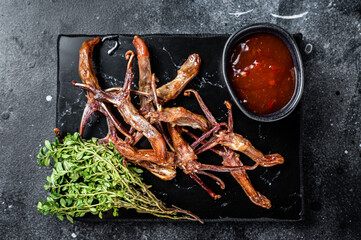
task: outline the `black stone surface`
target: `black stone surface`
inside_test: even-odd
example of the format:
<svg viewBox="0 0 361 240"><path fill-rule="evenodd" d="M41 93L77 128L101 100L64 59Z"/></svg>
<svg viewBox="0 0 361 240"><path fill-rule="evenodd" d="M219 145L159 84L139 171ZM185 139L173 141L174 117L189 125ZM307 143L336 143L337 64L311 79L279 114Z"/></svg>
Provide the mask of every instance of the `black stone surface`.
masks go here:
<svg viewBox="0 0 361 240"><path fill-rule="evenodd" d="M257 148L266 153L281 153L286 160L285 164L269 168L258 168L248 174L255 188L270 199L272 205L272 209L265 209L253 204L243 192L241 187L229 173L213 173L224 180L226 185L225 190L220 190L218 186L208 178L200 176L210 188L222 197L216 201L212 198L197 184L190 177L179 171L176 178L171 181L162 181L146 170L142 175L146 183L152 185L152 191L169 206L173 204L197 214L203 221L210 222L256 220L284 221L289 220L301 220L303 216L300 150L300 112L299 108L288 117L280 121L269 123L261 123L248 118L234 105L233 110L235 132L240 133L252 142ZM201 95L212 113L219 122L227 122L228 117L226 108L223 102L231 99L222 75L221 59L212 56L222 54L223 48L228 36L220 35L172 35L147 35L141 37L147 44L151 57L152 70L159 79L158 87L165 84L175 77L177 71L190 54L196 52L201 58L201 67L197 76L186 87L196 90ZM59 49L57 122L56 126L62 131L62 135L78 131L80 122L86 102L85 92L72 86L72 79L81 82L78 72L79 50L83 42L93 37L75 36L60 36L58 43ZM127 64L124 54L130 49L135 50L132 42L133 36L118 36L115 40L119 42L120 47L109 56L108 51L114 47L114 40L98 44L94 51L93 59L97 77L103 89L122 86ZM100 138L105 137L108 129L103 118L92 117L82 137L87 138L95 136ZM203 114L194 96L186 97L181 95L164 106L183 106L195 113ZM113 220L124 221L151 219L155 217L142 214L136 214L132 211L125 211L120 217ZM204 163L221 165L222 158L215 154L207 152L199 156L199 161ZM138 73L137 62L135 62L133 88L137 88ZM141 148L150 148L148 141L144 138L137 144ZM239 157L244 164L254 164L243 154Z"/></svg>
<svg viewBox="0 0 361 240"><path fill-rule="evenodd" d="M166 239L316 239L360 239L361 208L359 202L361 191L359 185L361 178L360 162L361 156L360 106L361 102L361 3L357 1L313 1L307 0L285 1L244 1L237 3L226 1L181 1L177 2L133 1L68 1L23 1L3 0L0 9L0 78L2 85L0 89L0 144L1 148L0 163L0 236L4 239ZM56 72L56 41L59 34L98 34L121 33L129 34L182 33L231 33L243 26L258 22L269 22L278 24L292 33L302 32L306 45L302 47L306 78L302 112L304 127L303 164L305 204L305 221L292 223L258 222L230 223L209 223L202 225L195 223L109 223L61 222L50 216L43 216L36 209L36 202L44 196L44 179L49 173L48 168L38 168L35 156L44 139L52 138L55 121ZM282 19L277 16L296 15L294 19ZM239 13L254 10L245 14Z"/></svg>

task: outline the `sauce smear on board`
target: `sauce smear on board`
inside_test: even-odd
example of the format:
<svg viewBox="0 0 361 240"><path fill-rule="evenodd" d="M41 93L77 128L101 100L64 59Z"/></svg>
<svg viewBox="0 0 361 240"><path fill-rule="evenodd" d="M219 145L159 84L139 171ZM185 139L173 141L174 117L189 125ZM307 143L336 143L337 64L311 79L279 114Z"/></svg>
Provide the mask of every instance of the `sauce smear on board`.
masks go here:
<svg viewBox="0 0 361 240"><path fill-rule="evenodd" d="M254 113L263 114L271 113L279 110L287 104L292 97L295 87L295 75L292 57L286 45L281 39L274 35L266 33L260 33L251 35L241 40L239 44L234 48L228 66L228 75L234 91L243 103L246 108Z"/></svg>

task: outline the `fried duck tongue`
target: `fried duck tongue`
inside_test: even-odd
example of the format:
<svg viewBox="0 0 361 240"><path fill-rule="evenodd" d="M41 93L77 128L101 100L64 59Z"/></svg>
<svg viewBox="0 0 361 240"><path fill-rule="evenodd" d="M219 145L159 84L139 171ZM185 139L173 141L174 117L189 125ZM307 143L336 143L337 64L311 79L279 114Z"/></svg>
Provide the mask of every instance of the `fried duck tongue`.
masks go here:
<svg viewBox="0 0 361 240"><path fill-rule="evenodd" d="M151 95L152 91L151 84L152 76L150 60L149 53L148 49L143 39L142 40L139 36L135 36L133 40L133 45L135 46L137 53L138 64L139 70L139 91L150 95L148 96L144 96L140 95L139 97L140 101L140 110L143 111L152 111L155 109L154 108L149 98Z"/></svg>
<svg viewBox="0 0 361 240"><path fill-rule="evenodd" d="M178 71L176 78L170 82L156 89L155 93L155 97L152 97L152 83L152 79L156 77L151 73L151 67L149 53L148 49L143 39L138 36L135 36L133 42L137 52L138 65L139 69L139 92L133 92L139 95L140 103L140 112L146 112L144 113L154 112L154 107L151 102L156 99L162 104L176 98L190 81L196 76L199 71L201 60L198 54L193 54L189 56L187 60ZM194 120L199 120L200 122L192 124L198 128L206 129L206 125L202 119L197 118ZM135 132L134 137L133 146L142 136L142 132ZM163 132L161 123L156 122L156 117L153 117L153 123L155 122L159 131ZM164 115L170 112L161 113L159 110L158 114ZM145 117L147 120L150 116L146 115ZM158 109L160 105L156 103ZM167 116L163 116L164 119ZM184 120L183 122L180 124L184 124ZM189 122L185 124L190 124Z"/></svg>
<svg viewBox="0 0 361 240"><path fill-rule="evenodd" d="M246 194L253 203L257 205L268 209L271 207L271 203L269 199L257 191L253 186L245 170L247 170L246 165L245 168L238 171L234 171L230 172L231 174L240 185ZM219 148L215 147L210 149L211 150L223 158L222 164L225 166L244 166L238 157L240 156L233 151L227 148ZM186 129L182 128L182 131L186 132L190 136L195 140L199 140L199 138L190 132ZM251 169L253 169L258 165L254 165ZM202 145L206 141L201 141Z"/></svg>
<svg viewBox="0 0 361 240"><path fill-rule="evenodd" d="M116 106L118 110L122 116L125 122L129 124L133 128L142 133L149 141L158 159L160 164L166 165L168 160L165 142L161 134L141 115L131 102L130 93L131 84L133 80L134 76L132 70L132 66L134 54L131 50L126 53L126 57L128 61L127 70L126 74L123 88L117 92L106 92L95 88L90 85L84 84L73 83L74 85L92 92L94 95L94 99L103 102L107 102L111 103Z"/></svg>
<svg viewBox="0 0 361 240"><path fill-rule="evenodd" d="M79 75L83 83L93 86L96 89L101 89L99 85L98 80L95 76L94 72L92 57L94 48L99 42L101 38L97 37L92 39L85 41L82 45L79 52ZM103 114L112 121L114 125L121 133L127 137L131 138L131 136L128 132L119 122L113 115L110 111L107 105L98 101L94 99L94 94L90 91L88 91L86 96L88 100L83 113L80 125L79 132L82 136L86 123L88 120L92 113L97 111Z"/></svg>
<svg viewBox="0 0 361 240"><path fill-rule="evenodd" d="M255 189L252 184L245 169L242 169L242 170L230 172L231 174L240 185L246 194L253 203L264 208L268 209L271 207L271 203L269 199L260 193L256 190ZM239 158L238 153L237 155L234 151L228 150L227 150L222 157L223 157L223 162L221 163L225 166L243 166L243 165Z"/></svg>
<svg viewBox="0 0 361 240"><path fill-rule="evenodd" d="M165 166L156 164L152 162L146 161L134 161L132 162L146 169L159 178L166 181L174 179L176 176L176 170L175 165L173 166Z"/></svg>
<svg viewBox="0 0 361 240"><path fill-rule="evenodd" d="M209 122L202 116L194 113L182 107L174 107L170 108L165 108L159 111L150 112L146 116L150 117L150 122L154 122L157 121L170 123L174 125L182 126L186 126L190 127L194 129L199 129L205 132L209 130Z"/></svg>
<svg viewBox="0 0 361 240"><path fill-rule="evenodd" d="M241 152L251 158L255 162L263 167L270 167L275 165L284 163L284 158L279 154L275 154L265 155L251 144L250 141L245 138L239 134L233 132L233 116L231 108L231 104L229 102L225 102L226 106L228 109L228 130L222 130L215 134L215 136L201 147L196 150L196 155L219 144L226 146L235 151Z"/></svg>
<svg viewBox="0 0 361 240"><path fill-rule="evenodd" d="M104 143L108 144L112 142L116 150L123 156L128 160L138 165L147 169L153 174L159 178L163 180L169 180L173 179L176 175L176 171L174 163L174 154L170 152L167 155L169 159L166 161L172 163L168 165L163 165L157 164L158 160L156 156L154 151L150 149L149 150L145 149L137 149L131 146L127 143L117 136L116 129L113 123L107 117L108 133L105 138L99 140L100 143Z"/></svg>
<svg viewBox="0 0 361 240"><path fill-rule="evenodd" d="M188 144L182 137L177 127L168 124L168 130L172 140L176 155L176 159L175 161L178 167L180 168L201 186L212 198L217 199L221 197L220 195L217 195L207 186L204 183L196 174L201 174L209 177L216 181L217 184L223 189L226 187L222 180L212 174L205 172L206 171L226 172L235 171L242 169L242 166L220 166L204 164L197 162L197 156L193 150Z"/></svg>
<svg viewBox="0 0 361 240"><path fill-rule="evenodd" d="M246 166L238 171L234 171L230 172L231 174L240 185L246 194L253 203L257 205L268 209L271 207L271 203L269 199L260 193L256 190L254 188L246 172L246 169L253 169L258 166L259 163L257 163L251 167ZM197 149L196 154L204 151L210 149L223 158L222 164L225 166L243 166L243 164L239 158L239 155L229 148L225 147L219 149L213 148L220 143L219 142L217 135L212 136L208 142L205 142L204 137L198 138L193 134L188 134L195 139L198 145L200 143L204 144L203 146ZM200 105L200 106L208 120L211 124L213 129L219 124L209 110L198 93L195 91L190 89L185 91L185 95L188 96L192 93L195 95ZM228 131L233 131L233 117L230 103L227 102L226 105L228 109ZM208 132L204 134L209 136Z"/></svg>
<svg viewBox="0 0 361 240"><path fill-rule="evenodd" d="M133 44L136 48L137 54L139 73L139 84L138 82L140 92L144 93L144 95L139 95L140 103L140 112L147 112L154 111L154 107L152 103L153 97L152 92L156 88L154 78L155 80L155 75L151 71L151 67L149 53L148 49L143 39L142 40L139 36L135 36L133 40ZM134 133L134 140L132 143L133 145L142 138L143 134L139 131ZM164 137L162 125L158 122L155 122L155 125L160 132ZM168 144L167 138L165 139ZM146 117L147 121L149 119Z"/></svg>
<svg viewBox="0 0 361 240"><path fill-rule="evenodd" d="M189 56L187 60L181 67L178 71L176 78L170 82L162 86L157 89L157 95L161 100L164 103L176 98L182 91L189 82L198 74L201 62L201 60L198 54L193 54Z"/></svg>

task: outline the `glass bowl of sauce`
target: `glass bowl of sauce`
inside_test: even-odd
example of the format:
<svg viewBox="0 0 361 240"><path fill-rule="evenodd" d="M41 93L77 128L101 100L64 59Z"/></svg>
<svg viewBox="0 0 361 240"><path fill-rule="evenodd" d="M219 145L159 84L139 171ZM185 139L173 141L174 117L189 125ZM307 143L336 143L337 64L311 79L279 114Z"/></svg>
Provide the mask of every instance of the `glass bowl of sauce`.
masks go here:
<svg viewBox="0 0 361 240"><path fill-rule="evenodd" d="M268 122L279 120L289 115L297 105L302 95L304 81L302 61L299 50L292 36L283 29L273 24L255 24L242 29L231 36L228 40L224 48L222 66L224 79L234 101L244 114L257 121Z"/></svg>

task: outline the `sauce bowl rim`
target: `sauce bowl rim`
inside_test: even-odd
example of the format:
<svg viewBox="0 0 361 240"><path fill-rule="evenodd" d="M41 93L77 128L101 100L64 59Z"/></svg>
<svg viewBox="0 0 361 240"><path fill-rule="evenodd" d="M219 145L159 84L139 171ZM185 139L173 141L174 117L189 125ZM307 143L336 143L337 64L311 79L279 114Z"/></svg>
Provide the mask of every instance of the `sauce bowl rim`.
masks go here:
<svg viewBox="0 0 361 240"><path fill-rule="evenodd" d="M273 122L287 117L297 106L302 96L304 85L304 75L302 59L298 46L291 34L279 26L271 23L256 23L242 28L231 35L228 39L223 49L222 58L222 66L223 78L234 102L243 113L248 117L254 120L262 122ZM268 114L257 114L250 111L241 103L240 99L234 92L227 74L227 68L229 53L233 49L234 45L242 39L250 35L256 34L257 33L267 33L272 34L280 38L284 42L291 54L295 71L295 88L292 96L286 105L279 110Z"/></svg>

